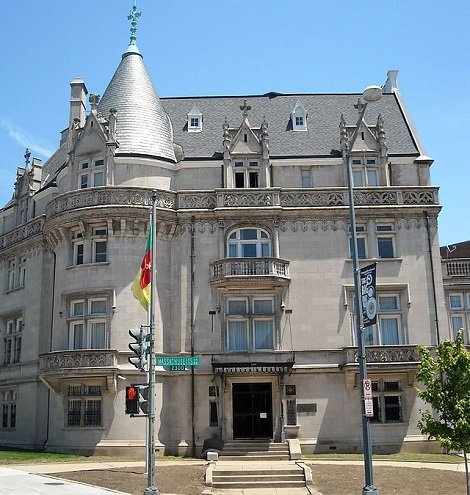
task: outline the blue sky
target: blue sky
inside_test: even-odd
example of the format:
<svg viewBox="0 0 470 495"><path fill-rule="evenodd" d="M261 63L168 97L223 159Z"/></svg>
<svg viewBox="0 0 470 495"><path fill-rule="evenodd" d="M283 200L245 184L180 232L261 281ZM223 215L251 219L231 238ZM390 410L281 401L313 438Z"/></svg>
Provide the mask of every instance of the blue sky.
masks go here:
<svg viewBox="0 0 470 495"><path fill-rule="evenodd" d="M399 69L398 84L427 153L435 160L432 170L432 183L440 186L440 200L443 206L439 224L441 245L470 240L470 222L464 220L470 210L470 164L455 155L457 147L464 153L470 136L470 106L467 87L470 80L468 53L470 49L470 2L458 0L391 0L387 1L317 0L285 0L223 2L219 0L138 0L137 6L142 15L138 28L138 44L159 96L261 94L271 91L290 93L354 93L371 84L383 85L388 69ZM129 41L129 13L133 0L81 0L77 2L62 0L17 0L9 4L0 19L3 43L0 82L2 101L0 108L0 206L11 198L17 167L24 165L24 148L29 147L33 155L44 160L57 148L60 132L68 123L69 82L77 75L83 78L90 92L102 95Z"/></svg>

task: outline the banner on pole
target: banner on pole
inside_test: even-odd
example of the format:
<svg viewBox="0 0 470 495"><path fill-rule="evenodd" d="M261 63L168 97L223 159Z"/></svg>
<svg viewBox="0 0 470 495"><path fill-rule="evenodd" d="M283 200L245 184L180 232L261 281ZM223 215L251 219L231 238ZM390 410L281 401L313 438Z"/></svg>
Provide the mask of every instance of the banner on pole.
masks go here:
<svg viewBox="0 0 470 495"><path fill-rule="evenodd" d="M376 263L364 267L360 270L361 288L361 302L363 321L363 327L365 328L370 326L376 324L377 318L376 280Z"/></svg>

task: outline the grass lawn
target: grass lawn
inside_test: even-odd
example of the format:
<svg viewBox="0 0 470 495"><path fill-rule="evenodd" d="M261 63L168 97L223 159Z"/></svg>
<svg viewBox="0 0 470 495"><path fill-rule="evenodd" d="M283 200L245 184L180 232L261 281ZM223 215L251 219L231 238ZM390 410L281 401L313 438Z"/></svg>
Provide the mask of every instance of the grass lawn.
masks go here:
<svg viewBox="0 0 470 495"><path fill-rule="evenodd" d="M0 464L4 465L9 464L48 463L71 462L107 462L129 460L145 460L132 457L88 456L70 454L50 453L35 451L12 449L4 447L0 447ZM463 458L452 454L431 454L403 453L405 454L374 455L372 459L377 460L412 462L443 462L454 463L463 462ZM363 454L314 454L302 456L304 460L352 460L363 461ZM176 459L172 456L164 459L157 459L157 463L166 459Z"/></svg>
<svg viewBox="0 0 470 495"><path fill-rule="evenodd" d="M404 462L429 462L452 463L464 462L464 458L453 454L430 454L408 453L398 453L400 454L378 455L373 455L373 460L395 461ZM354 460L363 461L363 454L314 454L303 456L303 459L308 460L324 459L327 460Z"/></svg>

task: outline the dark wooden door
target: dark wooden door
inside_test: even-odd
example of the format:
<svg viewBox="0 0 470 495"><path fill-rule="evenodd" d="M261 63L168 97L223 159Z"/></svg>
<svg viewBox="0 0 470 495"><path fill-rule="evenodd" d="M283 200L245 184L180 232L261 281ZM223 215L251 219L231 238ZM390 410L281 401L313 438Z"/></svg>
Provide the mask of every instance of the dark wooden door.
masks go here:
<svg viewBox="0 0 470 495"><path fill-rule="evenodd" d="M238 439L247 438L251 439L258 438L272 438L273 427L272 426L272 394L271 383L234 383L233 388L233 436Z"/></svg>

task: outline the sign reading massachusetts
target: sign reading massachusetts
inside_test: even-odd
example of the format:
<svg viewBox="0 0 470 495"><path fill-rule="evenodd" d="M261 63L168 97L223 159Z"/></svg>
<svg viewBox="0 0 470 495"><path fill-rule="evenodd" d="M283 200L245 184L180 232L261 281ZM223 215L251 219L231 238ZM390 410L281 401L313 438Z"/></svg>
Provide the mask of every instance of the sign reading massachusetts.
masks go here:
<svg viewBox="0 0 470 495"><path fill-rule="evenodd" d="M363 321L363 328L376 324L377 318L376 280L376 263L364 267L360 270L361 288L361 302Z"/></svg>

